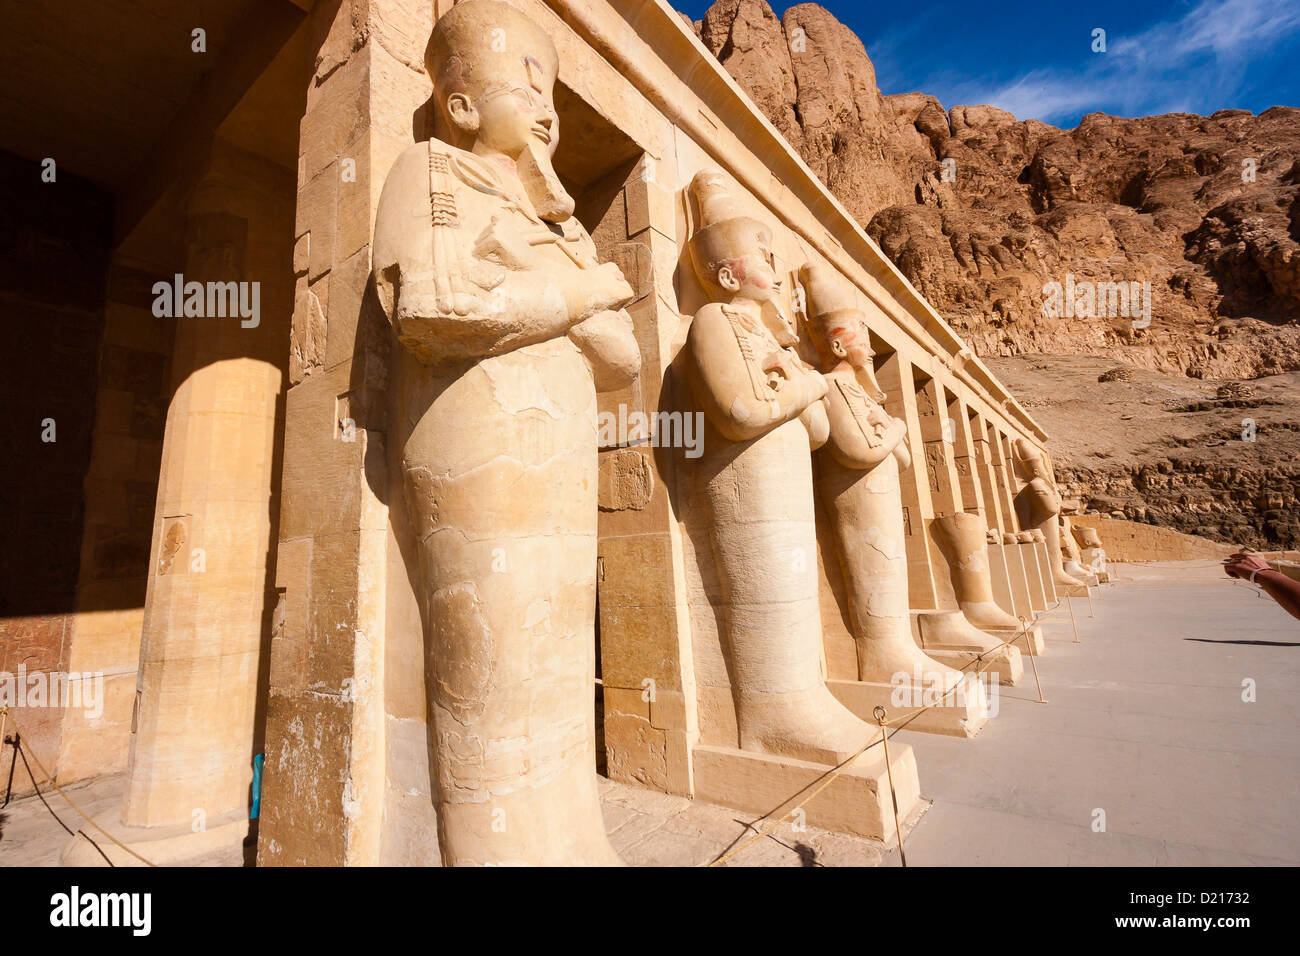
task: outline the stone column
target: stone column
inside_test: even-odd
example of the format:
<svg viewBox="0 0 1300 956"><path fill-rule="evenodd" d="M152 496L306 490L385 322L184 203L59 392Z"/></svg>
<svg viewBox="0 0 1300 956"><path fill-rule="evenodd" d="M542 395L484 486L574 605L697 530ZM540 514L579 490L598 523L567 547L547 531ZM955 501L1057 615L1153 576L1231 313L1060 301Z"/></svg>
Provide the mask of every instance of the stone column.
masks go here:
<svg viewBox="0 0 1300 956"><path fill-rule="evenodd" d="M978 472L979 462L971 414L965 402L955 391L949 391L949 415L954 425L954 445L955 463L963 507L966 512L979 515L987 527L990 523Z"/></svg>
<svg viewBox="0 0 1300 956"><path fill-rule="evenodd" d="M274 489L278 479L290 272L286 237L292 214L279 183L261 160L218 146L187 207L183 314L178 318L173 357L173 395L167 412L147 590L126 794L121 811L100 822L147 860L157 863L182 860L224 846L237 846L248 832L254 755L259 751L259 687L266 683L266 657L275 603L271 564L278 510ZM239 283L239 302L256 307L254 316L218 315L217 299L189 283ZM101 862L87 842L76 838L65 851L65 862L76 864ZM119 848L100 843L117 865L139 863Z"/></svg>
<svg viewBox="0 0 1300 956"><path fill-rule="evenodd" d="M921 429L911 363L896 353L878 356L876 371L877 380L885 394L884 408L892 416L908 423L908 442L912 457L911 467L900 475L900 499L902 503L904 537L908 574L908 605L913 611L939 607L933 570L934 564L927 543L926 524L934 515L923 457L924 442Z"/></svg>
<svg viewBox="0 0 1300 956"><path fill-rule="evenodd" d="M990 426L990 450L992 455L994 474L998 497L1005 523L1002 528L1003 532L1017 533L1020 529L1014 504L1014 498L1016 490L1014 472L1010 457L1009 440L1003 432L995 424Z"/></svg>

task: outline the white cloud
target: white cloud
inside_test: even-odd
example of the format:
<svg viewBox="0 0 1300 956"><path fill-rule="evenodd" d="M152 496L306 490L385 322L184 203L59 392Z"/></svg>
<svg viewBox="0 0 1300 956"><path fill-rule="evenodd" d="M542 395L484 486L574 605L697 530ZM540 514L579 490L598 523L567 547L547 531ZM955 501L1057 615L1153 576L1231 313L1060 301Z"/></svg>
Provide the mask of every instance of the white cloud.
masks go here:
<svg viewBox="0 0 1300 956"><path fill-rule="evenodd" d="M1107 52L1092 54L1083 68L1037 68L1012 81L993 88L969 84L959 89L957 102L991 104L1021 117L1052 122L1097 110L1131 116L1176 112L1202 112L1230 106L1242 88L1247 62L1300 30L1300 4L1278 0L1204 0L1177 20L1160 22L1131 37L1108 34Z"/></svg>

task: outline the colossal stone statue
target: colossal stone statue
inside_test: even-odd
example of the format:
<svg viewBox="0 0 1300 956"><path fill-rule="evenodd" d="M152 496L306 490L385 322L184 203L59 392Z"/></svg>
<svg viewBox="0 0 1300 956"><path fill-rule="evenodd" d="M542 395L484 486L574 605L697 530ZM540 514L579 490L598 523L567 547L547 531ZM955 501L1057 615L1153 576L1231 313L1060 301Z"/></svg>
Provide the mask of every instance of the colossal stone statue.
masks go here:
<svg viewBox="0 0 1300 956"><path fill-rule="evenodd" d="M1058 517L1059 533L1062 546L1064 568L1069 575L1089 586L1096 586L1099 582L1097 574L1082 564L1082 556L1076 540L1073 534L1071 521L1064 510Z"/></svg>
<svg viewBox="0 0 1300 956"><path fill-rule="evenodd" d="M995 601L988 556L988 545L998 543L997 533L989 531L980 515L964 512L935 518L935 523L941 548L948 563L958 604L967 620L976 628L994 633L1019 631L1020 625L1016 618L1001 608Z"/></svg>
<svg viewBox="0 0 1300 956"><path fill-rule="evenodd" d="M1070 530L1080 550L1080 563L1098 577L1101 582L1109 581L1110 577L1106 556L1099 533L1095 528L1087 527L1077 527L1070 524Z"/></svg>
<svg viewBox="0 0 1300 956"><path fill-rule="evenodd" d="M708 507L711 543L722 586L725 636L741 749L836 765L863 748L879 732L856 717L827 690L821 670L822 635L819 609L810 432L825 433L817 407L827 392L826 379L802 362L792 347L789 325L775 310L780 283L773 266L770 231L764 224L740 215L720 173L702 170L691 184L702 224L688 244L692 265L711 301L695 314L687 340L687 372L696 400L708 423L701 467L702 488Z"/></svg>
<svg viewBox="0 0 1300 956"><path fill-rule="evenodd" d="M596 389L626 384L638 372L639 354L627 313L617 311L633 294L616 265L601 263L550 163L560 133L552 97L558 62L553 42L523 14L497 0L467 0L438 19L425 56L447 140L419 143L400 154L385 182L377 216L373 263L376 290L407 356L398 361L396 393L405 492L418 546L432 722L431 761L438 802L441 851L446 864L584 864L617 862L602 825L594 765L594 635L597 504Z"/></svg>
<svg viewBox="0 0 1300 956"><path fill-rule="evenodd" d="M1026 483L1016 497L1016 508L1022 527L1041 532L1046 540L1049 563L1053 581L1058 588L1085 588L1084 583L1067 572L1065 568L1058 517L1061 510L1061 500L1040 452L1032 443L1022 438L1015 442L1017 464Z"/></svg>
<svg viewBox="0 0 1300 956"><path fill-rule="evenodd" d="M863 315L842 279L826 265L805 264L799 276L807 296L808 331L829 387L826 400L830 438L819 454L816 487L830 514L848 598L850 625L857 651L858 681L880 683L910 682L917 673L928 690L944 694L962 680L963 674L928 657L915 643L910 622L904 528L899 472L910 466L906 423L887 414L882 406L885 396L875 377L869 335Z"/></svg>

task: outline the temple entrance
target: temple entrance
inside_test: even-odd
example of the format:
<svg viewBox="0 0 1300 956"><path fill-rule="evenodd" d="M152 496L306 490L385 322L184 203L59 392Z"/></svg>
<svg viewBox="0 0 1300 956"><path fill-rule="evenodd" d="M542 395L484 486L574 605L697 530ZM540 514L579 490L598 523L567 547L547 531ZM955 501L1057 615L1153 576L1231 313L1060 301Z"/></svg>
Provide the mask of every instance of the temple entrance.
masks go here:
<svg viewBox="0 0 1300 956"><path fill-rule="evenodd" d="M644 155L640 147L563 83L556 83L555 101L561 135L554 161L556 172L576 202L575 215L592 236L602 260L625 262L628 230L624 188L629 179L636 177ZM603 570L599 562L596 569L597 593L594 633L595 637L596 684L595 689L596 762L598 773L605 773L604 706L601 660L600 594ZM618 404L628 404L628 395L601 394L598 398L600 411L616 414Z"/></svg>

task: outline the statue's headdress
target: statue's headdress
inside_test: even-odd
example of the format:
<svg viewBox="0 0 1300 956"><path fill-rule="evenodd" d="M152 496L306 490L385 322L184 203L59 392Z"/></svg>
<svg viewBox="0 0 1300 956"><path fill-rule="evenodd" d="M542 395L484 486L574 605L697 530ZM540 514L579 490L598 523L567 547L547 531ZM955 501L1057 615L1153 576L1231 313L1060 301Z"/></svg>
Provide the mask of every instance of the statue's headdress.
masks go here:
<svg viewBox="0 0 1300 956"><path fill-rule="evenodd" d="M437 90L442 93L480 89L493 80L518 79L541 91L552 87L558 75L558 54L550 37L522 12L499 0L468 0L454 6L437 20L426 49L425 64Z"/></svg>
<svg viewBox="0 0 1300 956"><path fill-rule="evenodd" d="M754 252L760 244L771 245L772 232L764 223L741 214L722 174L714 170L705 170L695 174L689 190L698 210L698 227L688 242L690 258L697 275L709 289L715 288L718 269L728 262Z"/></svg>

